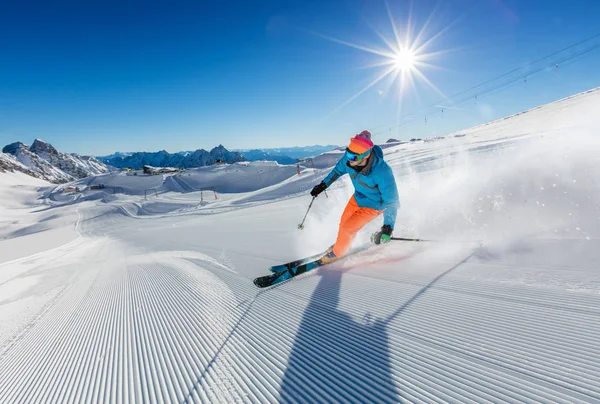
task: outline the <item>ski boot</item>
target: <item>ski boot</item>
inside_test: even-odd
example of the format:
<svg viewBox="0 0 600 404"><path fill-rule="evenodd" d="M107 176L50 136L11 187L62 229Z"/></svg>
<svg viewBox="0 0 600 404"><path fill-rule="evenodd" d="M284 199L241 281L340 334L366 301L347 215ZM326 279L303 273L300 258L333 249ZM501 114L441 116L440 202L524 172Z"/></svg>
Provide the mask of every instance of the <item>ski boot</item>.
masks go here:
<svg viewBox="0 0 600 404"><path fill-rule="evenodd" d="M333 246L326 251L326 252L318 261L319 265L325 265L338 259L340 258L336 256L333 251Z"/></svg>

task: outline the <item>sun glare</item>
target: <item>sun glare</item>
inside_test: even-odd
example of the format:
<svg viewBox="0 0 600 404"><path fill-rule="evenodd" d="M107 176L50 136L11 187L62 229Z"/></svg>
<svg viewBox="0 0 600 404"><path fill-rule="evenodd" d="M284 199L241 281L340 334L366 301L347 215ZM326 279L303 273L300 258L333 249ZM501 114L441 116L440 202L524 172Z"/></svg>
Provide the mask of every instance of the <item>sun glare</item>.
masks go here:
<svg viewBox="0 0 600 404"><path fill-rule="evenodd" d="M400 50L395 56L395 66L397 70L404 71L409 71L414 68L415 56L410 50Z"/></svg>
<svg viewBox="0 0 600 404"><path fill-rule="evenodd" d="M379 71L374 79L348 99L331 113L338 111L369 90L375 87L378 94L389 94L388 89L394 87L398 88L397 96L398 106L397 119L400 119L403 97L408 91L415 89L415 83L420 80L443 97L446 97L426 76L423 70L430 68L440 68L430 63L433 58L448 51L429 51L433 44L452 24L445 27L433 35L426 32L428 28L431 29L431 20L433 13L429 16L419 32L414 32L415 25L410 15L406 21L396 21L386 1L386 6L393 36L384 35L377 31L374 32L383 42L385 46L377 48L349 42L319 34L317 34L327 39L375 55L372 64L367 68L377 68Z"/></svg>

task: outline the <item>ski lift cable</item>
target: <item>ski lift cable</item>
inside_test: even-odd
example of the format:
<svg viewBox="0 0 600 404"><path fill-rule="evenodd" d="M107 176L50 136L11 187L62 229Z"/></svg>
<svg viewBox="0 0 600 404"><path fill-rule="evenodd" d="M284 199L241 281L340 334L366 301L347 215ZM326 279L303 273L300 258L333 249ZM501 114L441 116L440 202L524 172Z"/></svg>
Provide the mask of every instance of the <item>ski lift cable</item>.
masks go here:
<svg viewBox="0 0 600 404"><path fill-rule="evenodd" d="M488 94L499 89L512 84L515 82L543 71L550 67L554 67L557 65L563 65L567 62L588 55L595 50L600 49L600 44L595 44L576 54L565 57L557 61L555 60L549 64L544 66L527 72L517 77L517 78L474 94L470 94L452 103L452 106L456 106L470 99L478 97L482 95ZM377 128L385 126L388 130L391 128L398 128L406 126L414 122L408 122L401 124L389 124L377 126L375 130L371 131L374 135L381 133ZM495 79L486 82L456 94L453 96L442 100L447 102L458 95L463 94L473 89L478 88L508 74L505 74ZM436 107L441 101L440 101L428 107L421 109L427 111ZM416 111L403 115L408 116L417 115ZM437 109L434 113L429 112L424 116L429 116L438 112ZM551 54L553 55L560 54L560 50ZM511 73L523 69L521 68L509 72ZM572 46L564 48L561 51L574 47ZM547 57L536 61L536 63L547 58ZM577 44L585 42L584 40ZM600 36L599 34L595 36Z"/></svg>
<svg viewBox="0 0 600 404"><path fill-rule="evenodd" d="M517 68L491 79L450 96L441 100L437 101L434 105L449 101L461 95L474 90L499 79L524 69L528 66L521 66ZM536 60L527 65L533 65L552 57L572 48L600 37L600 32L594 35L570 45L562 48L554 52ZM389 123L376 126L372 132L374 134L379 132L379 128L383 127L387 128L391 127ZM560 62L553 61L552 66L553 67L570 59L567 59ZM416 115L419 111L415 111L404 116L412 115ZM424 107L421 111L432 108L432 106ZM591 48L595 49L599 46L596 44ZM474 95L470 95L468 99L472 98ZM580 56L578 54L573 57Z"/></svg>

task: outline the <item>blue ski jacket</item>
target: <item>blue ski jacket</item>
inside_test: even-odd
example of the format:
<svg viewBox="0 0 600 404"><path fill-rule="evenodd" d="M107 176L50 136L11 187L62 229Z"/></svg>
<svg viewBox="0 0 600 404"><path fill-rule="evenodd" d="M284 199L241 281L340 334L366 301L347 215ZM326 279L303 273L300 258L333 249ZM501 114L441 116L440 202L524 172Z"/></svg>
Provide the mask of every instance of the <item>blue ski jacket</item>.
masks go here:
<svg viewBox="0 0 600 404"><path fill-rule="evenodd" d="M395 224L397 213L400 203L395 179L391 167L383 160L383 151L379 146L375 145L372 150L372 154L367 165L360 171L358 171L348 165L348 160L345 154L337 163L327 177L323 180L328 187L344 174L349 174L355 190L354 196L358 206L367 207L378 210L384 210L384 225L388 225L393 229Z"/></svg>

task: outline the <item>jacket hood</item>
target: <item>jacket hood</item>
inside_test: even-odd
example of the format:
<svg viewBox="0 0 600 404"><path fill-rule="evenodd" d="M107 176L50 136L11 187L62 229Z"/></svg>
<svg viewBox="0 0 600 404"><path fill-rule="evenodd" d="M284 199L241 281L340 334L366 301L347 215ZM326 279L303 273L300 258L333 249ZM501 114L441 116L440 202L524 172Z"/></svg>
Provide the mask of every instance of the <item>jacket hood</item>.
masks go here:
<svg viewBox="0 0 600 404"><path fill-rule="evenodd" d="M372 150L378 158L382 159L383 157L383 152L381 148L377 145L374 145Z"/></svg>
<svg viewBox="0 0 600 404"><path fill-rule="evenodd" d="M368 175L383 159L383 152L382 150L379 146L375 145L372 149L373 156L371 156L371 160L367 166L361 172L361 174Z"/></svg>

